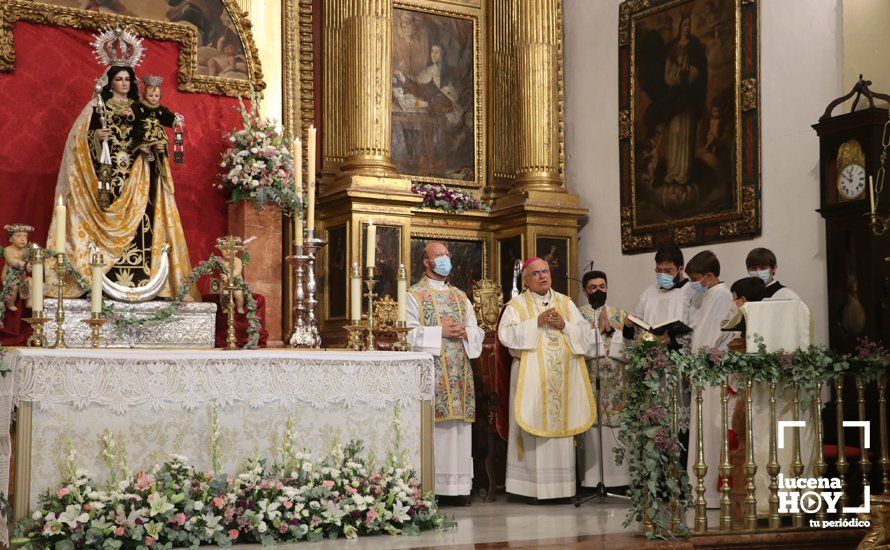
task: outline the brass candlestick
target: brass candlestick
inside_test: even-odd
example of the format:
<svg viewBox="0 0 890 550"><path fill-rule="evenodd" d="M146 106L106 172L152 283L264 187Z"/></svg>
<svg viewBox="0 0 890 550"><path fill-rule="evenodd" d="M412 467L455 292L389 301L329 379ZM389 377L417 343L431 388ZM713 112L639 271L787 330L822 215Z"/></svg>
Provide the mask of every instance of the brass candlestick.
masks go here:
<svg viewBox="0 0 890 550"><path fill-rule="evenodd" d="M239 288L235 283L235 260L236 254L244 250L243 240L239 237L230 235L218 239L216 245L220 252L228 256L228 273L226 279L227 283L224 289L228 295L227 314L227 343L224 349L229 350L238 350L234 327L235 293Z"/></svg>
<svg viewBox="0 0 890 550"><path fill-rule="evenodd" d="M101 334L101 330L104 325L109 322L108 319L102 318L100 313L91 313L90 318L81 320L81 321L90 327L90 336L86 339L88 339L92 348L99 348L100 342L102 338Z"/></svg>
<svg viewBox="0 0 890 550"><path fill-rule="evenodd" d="M374 291L376 284L376 274L377 268L373 266L366 266L365 271L366 276L365 280L365 284L368 291L364 295L368 300L367 339L367 350L372 351L376 350L375 343L375 324L374 305L377 295Z"/></svg>
<svg viewBox="0 0 890 550"><path fill-rule="evenodd" d="M407 339L407 335L414 327L408 327L404 321L398 321L395 326L389 329L390 332L394 332L397 336L397 341L392 345L391 350L394 351L411 351L412 348Z"/></svg>
<svg viewBox="0 0 890 550"><path fill-rule="evenodd" d="M43 311L34 311L32 317L24 318L24 321L28 323L32 329L32 333L26 342L26 347L37 347L46 348L48 344L45 334L44 325L52 319L43 316Z"/></svg>
<svg viewBox="0 0 890 550"><path fill-rule="evenodd" d="M56 274L56 280L54 283L57 289L57 306L55 315L56 329L56 337L55 342L51 347L57 349L68 348L65 340L64 325L65 318L64 305L64 295L65 257L65 253L56 253L53 268Z"/></svg>

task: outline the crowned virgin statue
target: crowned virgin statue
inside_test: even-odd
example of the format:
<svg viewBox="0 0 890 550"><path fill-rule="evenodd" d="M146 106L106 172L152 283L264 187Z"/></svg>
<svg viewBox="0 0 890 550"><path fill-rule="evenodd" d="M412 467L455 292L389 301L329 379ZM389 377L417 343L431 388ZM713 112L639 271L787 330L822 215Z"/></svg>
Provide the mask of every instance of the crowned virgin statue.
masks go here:
<svg viewBox="0 0 890 550"><path fill-rule="evenodd" d="M65 253L77 271L84 275L91 273L90 250L93 245L104 255L105 292L114 295L109 289L131 289L127 296L139 302L140 292L149 286L156 287L151 297L174 298L192 270L175 198L168 154L163 143L148 149L132 142L138 121L134 112L140 98L135 70L144 52L140 39L128 31L104 30L93 43L97 58L108 68L96 85L96 96L80 113L68 135L55 191L56 205L63 201L66 206L64 220L60 216L61 209L55 209L49 232L48 249L57 250L55 227L60 223L66 224ZM79 296L84 292L69 278L66 282L66 295ZM192 286L187 299L197 298L197 290Z"/></svg>

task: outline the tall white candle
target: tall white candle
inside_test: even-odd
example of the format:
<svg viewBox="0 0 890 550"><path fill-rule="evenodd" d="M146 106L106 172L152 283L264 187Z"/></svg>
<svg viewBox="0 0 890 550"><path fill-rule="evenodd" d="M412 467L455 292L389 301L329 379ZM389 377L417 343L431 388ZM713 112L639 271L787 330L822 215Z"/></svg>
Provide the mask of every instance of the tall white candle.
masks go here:
<svg viewBox="0 0 890 550"><path fill-rule="evenodd" d="M62 198L60 195L58 203L55 209L56 226L55 227L55 251L59 253L64 253L66 248L66 225L67 221L66 208Z"/></svg>
<svg viewBox="0 0 890 550"><path fill-rule="evenodd" d="M308 136L308 171L307 194L308 211L307 216L307 228L310 232L314 231L315 225L315 208L316 164L316 129L314 125L309 127Z"/></svg>
<svg viewBox="0 0 890 550"><path fill-rule="evenodd" d="M308 146L307 150L308 158L308 182L311 184L316 181L316 168L315 170L316 162L316 128L312 124L308 131Z"/></svg>
<svg viewBox="0 0 890 550"><path fill-rule="evenodd" d="M356 325L361 318L361 280L359 266L358 262L354 263L350 281L350 320Z"/></svg>
<svg viewBox="0 0 890 550"><path fill-rule="evenodd" d="M870 211L873 215L875 212L875 205L874 186L873 177L869 175L869 180L870 202Z"/></svg>
<svg viewBox="0 0 890 550"><path fill-rule="evenodd" d="M295 242L296 246L302 247L304 243L303 230L303 222L302 218L297 218L296 222L296 226L295 233L296 231Z"/></svg>
<svg viewBox="0 0 890 550"><path fill-rule="evenodd" d="M407 278L404 264L400 264L398 272L397 287L397 322L406 322L407 288Z"/></svg>
<svg viewBox="0 0 890 550"><path fill-rule="evenodd" d="M43 311L44 297L44 265L43 261L32 263L32 311L36 312Z"/></svg>
<svg viewBox="0 0 890 550"><path fill-rule="evenodd" d="M91 275L91 313L97 314L102 312L102 279L103 275L102 256L99 254L95 254L91 263L92 274Z"/></svg>
<svg viewBox="0 0 890 550"><path fill-rule="evenodd" d="M367 227L366 250L366 267L374 267L376 264L376 227L373 223L373 220L369 220L369 223Z"/></svg>
<svg viewBox="0 0 890 550"><path fill-rule="evenodd" d="M302 140L298 137L295 141L293 152L294 152L293 160L294 178L294 188L295 194L302 199Z"/></svg>

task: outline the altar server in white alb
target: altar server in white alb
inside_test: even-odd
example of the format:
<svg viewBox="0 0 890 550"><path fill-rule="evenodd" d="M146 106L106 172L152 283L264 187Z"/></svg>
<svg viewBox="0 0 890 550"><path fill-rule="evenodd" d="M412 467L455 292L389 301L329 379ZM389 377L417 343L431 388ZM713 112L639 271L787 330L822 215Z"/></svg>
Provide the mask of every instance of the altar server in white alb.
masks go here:
<svg viewBox="0 0 890 550"><path fill-rule="evenodd" d="M475 398L472 367L470 360L481 355L484 332L478 325L472 305L464 292L448 284L447 279L451 271L451 258L447 247L442 242L432 242L425 247L423 255L424 277L409 289L406 307L406 322L409 327L417 327L407 335L414 349L432 354L435 362L435 424L434 431L435 493L440 496L457 497L455 504L469 504L473 475L472 444L472 423L475 419Z"/></svg>
<svg viewBox="0 0 890 550"><path fill-rule="evenodd" d="M498 337L513 357L510 376L508 449L506 479L507 492L537 499L573 497L576 489L575 456L573 436L588 430L595 420L596 407L584 357L592 345L593 337L590 325L568 297L552 290L550 269L546 261L531 257L523 266L522 277L526 290L507 304L498 327Z"/></svg>
<svg viewBox="0 0 890 550"><path fill-rule="evenodd" d="M693 308L691 313L692 329L691 351L695 352L706 349L723 352L728 349L729 344L739 333L722 331L722 324L731 314L733 303L732 293L720 279L720 262L713 252L706 250L695 255L688 263L685 270L690 280ZM705 498L709 507L719 507L720 495L718 487L722 424L720 388L707 386L703 390L702 414L703 444L705 463L708 467L704 482L706 491ZM696 403L693 395L692 406L692 421L690 427L690 444L687 459L687 467L694 484L694 466L697 461L697 434Z"/></svg>
<svg viewBox="0 0 890 550"><path fill-rule="evenodd" d="M801 300L798 294L778 281L775 277L777 269L777 259L774 253L770 249L764 248L755 248L750 251L746 258L746 266L749 276L761 278L766 286L766 299L789 300Z"/></svg>

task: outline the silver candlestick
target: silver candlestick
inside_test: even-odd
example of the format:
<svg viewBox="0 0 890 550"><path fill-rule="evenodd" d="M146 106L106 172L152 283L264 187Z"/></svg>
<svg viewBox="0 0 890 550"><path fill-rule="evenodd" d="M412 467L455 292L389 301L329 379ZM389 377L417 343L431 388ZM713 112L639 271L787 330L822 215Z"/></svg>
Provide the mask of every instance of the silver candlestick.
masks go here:
<svg viewBox="0 0 890 550"><path fill-rule="evenodd" d="M309 261L309 256L304 253L304 246L296 246L296 254L287 257L287 261L294 267L295 279L294 331L289 341L290 346L306 348L314 347L315 339L308 325L307 312L309 308L304 280L304 274Z"/></svg>
<svg viewBox="0 0 890 550"><path fill-rule="evenodd" d="M307 263L306 276L306 302L307 306L306 313L306 323L312 342L308 347L315 348L320 348L322 342L318 328L317 315L317 309L318 303L317 299L316 270L316 258L317 252L327 244L325 240L320 238L316 238L314 234L314 230L308 230L303 246L304 252L309 259Z"/></svg>

